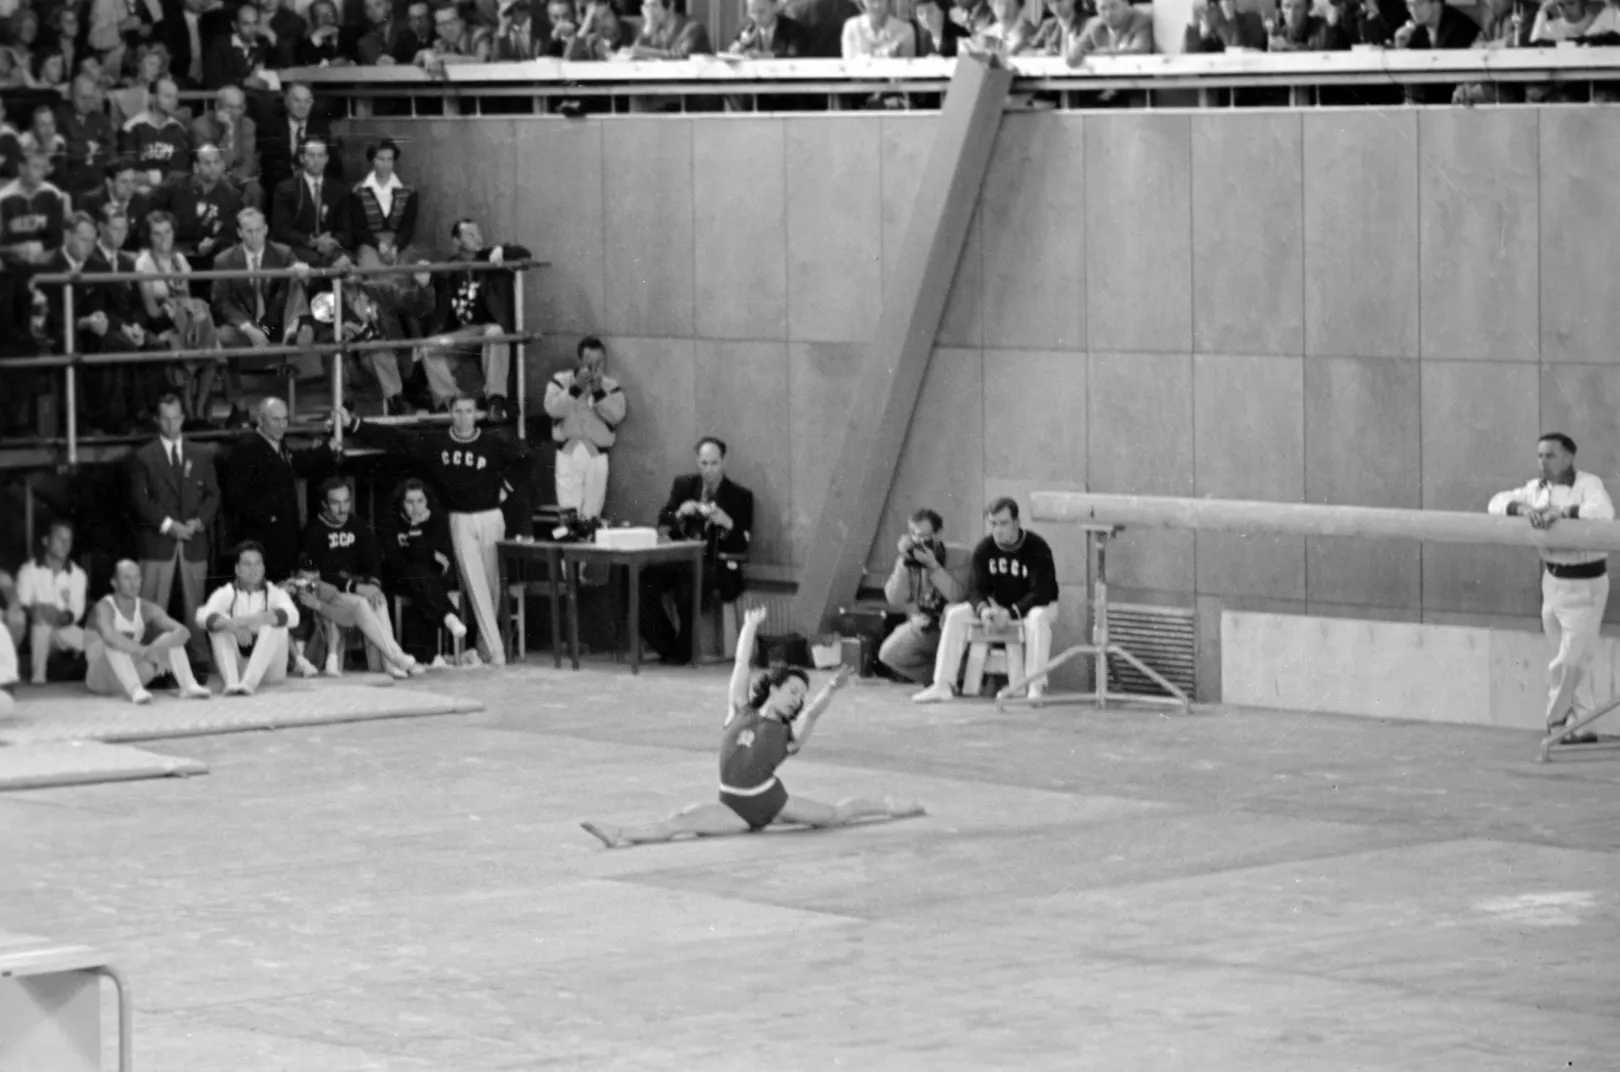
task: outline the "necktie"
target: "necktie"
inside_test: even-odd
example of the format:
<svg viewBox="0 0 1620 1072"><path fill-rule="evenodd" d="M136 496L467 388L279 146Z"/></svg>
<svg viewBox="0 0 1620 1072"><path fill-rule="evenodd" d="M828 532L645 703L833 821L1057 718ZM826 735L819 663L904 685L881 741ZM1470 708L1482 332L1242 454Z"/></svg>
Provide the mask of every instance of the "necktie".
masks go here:
<svg viewBox="0 0 1620 1072"><path fill-rule="evenodd" d="M294 148L294 153L298 152L298 147L303 144L305 127L303 123L299 123L295 125Z"/></svg>
<svg viewBox="0 0 1620 1072"><path fill-rule="evenodd" d="M178 442L171 447L170 458L172 468L179 472L181 464L180 448Z"/></svg>
<svg viewBox="0 0 1620 1072"><path fill-rule="evenodd" d="M256 308L255 319L262 321L265 314L265 307L263 291L263 280L255 276L252 280ZM257 272L260 267L260 257L251 254L248 259L248 267L250 271Z"/></svg>

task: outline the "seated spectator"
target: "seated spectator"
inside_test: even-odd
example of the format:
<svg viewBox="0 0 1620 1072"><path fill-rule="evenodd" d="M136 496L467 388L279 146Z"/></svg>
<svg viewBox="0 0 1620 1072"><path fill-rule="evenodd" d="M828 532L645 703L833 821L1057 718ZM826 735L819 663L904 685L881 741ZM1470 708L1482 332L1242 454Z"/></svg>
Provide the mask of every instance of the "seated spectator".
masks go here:
<svg viewBox="0 0 1620 1072"><path fill-rule="evenodd" d="M492 59L497 62L524 62L545 54L546 37L542 36L542 27L533 22L530 0L514 0L501 9L494 37Z"/></svg>
<svg viewBox="0 0 1620 1072"><path fill-rule="evenodd" d="M878 654L879 661L903 678L927 686L932 685L935 660L940 641L941 619L947 604L960 602L962 595L958 581L947 569L947 549L941 536L944 520L931 509L920 509L908 521L908 533L899 540L899 554L883 589L889 605L905 607L908 620L897 627L883 642Z"/></svg>
<svg viewBox="0 0 1620 1072"><path fill-rule="evenodd" d="M573 0L549 0L546 9L548 31L541 50L542 54L555 58L566 58L582 30L582 20L577 14Z"/></svg>
<svg viewBox="0 0 1620 1072"><path fill-rule="evenodd" d="M413 64L418 55L430 48L434 38L434 23L431 6L427 0L412 0L407 7L405 32L400 35L391 54L393 64ZM382 64L383 60L380 56L377 63Z"/></svg>
<svg viewBox="0 0 1620 1072"><path fill-rule="evenodd" d="M1395 30L1404 23L1406 14L1404 0L1360 0L1360 6L1354 9L1352 32L1353 44L1363 44L1385 47L1392 45Z"/></svg>
<svg viewBox="0 0 1620 1072"><path fill-rule="evenodd" d="M27 616L33 685L45 685L50 656L55 652L66 652L82 655L85 649L83 623L86 611L88 576L71 558L75 532L73 524L64 517L53 520L41 542L40 552L19 570L16 583L16 599Z"/></svg>
<svg viewBox="0 0 1620 1072"><path fill-rule="evenodd" d="M263 176L261 182L266 190L272 192L299 169L299 152L307 138L320 138L329 149L334 144L330 131L330 123L316 112L313 92L306 83L289 83L269 118L258 130L258 145ZM326 178L342 183L340 154L328 152Z"/></svg>
<svg viewBox="0 0 1620 1072"><path fill-rule="evenodd" d="M393 677L402 679L427 670L400 647L365 600L321 579L319 572L307 556L301 556L293 575L285 584L286 591L304 611L299 627L288 633L294 666L301 676L312 677L319 673L310 656L325 661L325 674L330 677L342 677L347 630L358 630L365 639L370 669L384 669Z"/></svg>
<svg viewBox="0 0 1620 1072"><path fill-rule="evenodd" d="M136 170L133 161L126 157L119 157L103 167L103 182L99 188L86 194L82 201L82 208L95 219L101 219L109 209L119 211L139 225L153 208L150 196L137 192ZM138 225L131 229L130 244L124 248L137 247L143 236Z"/></svg>
<svg viewBox="0 0 1620 1072"><path fill-rule="evenodd" d="M117 134L105 112L103 97L99 87L93 78L81 76L73 81L69 105L61 109L58 115L58 127L64 137L66 156L58 184L74 199L98 189L103 181L103 170L117 153Z"/></svg>
<svg viewBox="0 0 1620 1072"><path fill-rule="evenodd" d="M224 162L224 178L240 196L244 207L263 208L264 195L259 180L256 123L245 114L245 97L242 91L234 86L225 86L217 91L215 110L202 113L192 123L192 141L196 146L213 145L222 153ZM249 4L240 10L254 10Z"/></svg>
<svg viewBox="0 0 1620 1072"><path fill-rule="evenodd" d="M971 41L971 34L948 16L947 8L952 7L951 0L917 0L914 9L914 30L917 42L916 53L918 58L932 56L954 57L958 55L960 44L965 41ZM1074 0L1063 0L1072 4Z"/></svg>
<svg viewBox="0 0 1620 1072"><path fill-rule="evenodd" d="M442 75L445 65L488 62L492 53L492 41L489 31L480 27L468 27L457 6L447 0L441 0L442 5L434 8L433 14L435 38L431 45L414 58L415 64L433 75Z"/></svg>
<svg viewBox="0 0 1620 1072"><path fill-rule="evenodd" d="M268 70L276 71L295 66L297 50L307 31L307 22L298 12L297 0L257 0L260 8L259 34L267 46L265 65Z"/></svg>
<svg viewBox="0 0 1620 1072"><path fill-rule="evenodd" d="M1394 47L1408 49L1465 49L1470 47L1479 35L1480 27L1473 19L1441 0L1407 0L1411 19L1397 30L1394 36ZM1405 86L1406 99L1415 103L1448 103L1455 95L1457 86L1449 84L1420 84Z"/></svg>
<svg viewBox="0 0 1620 1072"><path fill-rule="evenodd" d="M93 695L122 696L139 705L151 703L153 698L147 687L162 674L173 674L181 699L209 699L212 693L197 681L185 649L191 632L169 616L162 607L141 597L142 570L134 561L125 558L115 564L112 593L100 599L95 606L85 645L87 660L86 686Z"/></svg>
<svg viewBox="0 0 1620 1072"><path fill-rule="evenodd" d="M1099 0L1097 15L1089 20L1066 58L1069 66L1078 66L1086 55L1152 54L1155 50L1151 16L1135 8L1125 0ZM1104 92L1104 99L1111 97L1111 92Z"/></svg>
<svg viewBox="0 0 1620 1072"><path fill-rule="evenodd" d="M593 2L587 5L582 28L568 44L562 58L574 61L608 61L633 44L636 35L628 24L621 20L611 4Z"/></svg>
<svg viewBox="0 0 1620 1072"><path fill-rule="evenodd" d="M233 549L234 581L215 590L197 613L197 625L208 632L214 662L225 682L225 696L252 695L262 683L276 683L285 680L289 656L289 629L299 625L299 610L285 591L265 581L264 550L259 544L248 540Z"/></svg>
<svg viewBox="0 0 1620 1072"><path fill-rule="evenodd" d="M1603 4L1593 20L1589 23L1582 39L1589 44L1602 44L1611 46L1620 44L1620 0L1610 0Z"/></svg>
<svg viewBox="0 0 1620 1072"><path fill-rule="evenodd" d="M1271 51L1336 51L1349 49L1352 43L1352 34L1339 5L1329 4L1324 15L1317 15L1310 12L1308 0L1281 0L1281 18L1273 24L1269 45Z"/></svg>
<svg viewBox="0 0 1620 1072"><path fill-rule="evenodd" d="M170 213L158 210L148 215L148 247L137 256L134 268L145 277L139 284L147 332L159 342L175 350L219 349L220 345L211 310L203 300L192 296L190 281L191 266L183 254L175 250L176 221ZM223 363L223 355L220 361L195 360L164 367L179 395L186 418L206 420L219 364Z"/></svg>
<svg viewBox="0 0 1620 1072"><path fill-rule="evenodd" d="M49 157L42 152L28 151L23 153L18 177L0 188L0 254L24 263L42 264L61 246L70 204L63 192L45 179L50 169Z"/></svg>
<svg viewBox="0 0 1620 1072"><path fill-rule="evenodd" d="M436 337L422 346L422 363L436 405L449 406L460 393L450 360L477 351L481 358L483 384L478 407L487 411L491 421L498 424L507 421L507 388L512 347L506 342L479 342L484 337L512 333L515 327L514 278L511 272L457 271L435 275L435 307L428 333ZM451 261L497 263L530 257L529 250L512 244L486 247L477 221L462 218L452 226L451 237L454 244Z"/></svg>
<svg viewBox="0 0 1620 1072"><path fill-rule="evenodd" d="M35 46L39 35L39 15L30 8L24 7L17 10L9 20L9 44L0 47L0 88L33 88L35 84L33 75Z"/></svg>
<svg viewBox="0 0 1620 1072"><path fill-rule="evenodd" d="M415 324L433 313L434 295L429 274L423 273L352 278L344 283L343 325L340 333L334 324L335 310L328 291L312 300L312 318L318 325L313 339L318 342L332 342L338 339L365 342L393 339L404 340L418 333L405 326ZM415 408L406 400L404 384L412 371L404 350L368 349L359 354L361 362L371 371L381 390L383 415L411 414ZM394 251L385 244L383 265L395 263Z"/></svg>
<svg viewBox="0 0 1620 1072"><path fill-rule="evenodd" d="M806 50L800 54L805 58L838 58L841 54L843 30L849 19L860 15L860 7L851 0L786 0L781 13L804 28L807 41Z"/></svg>
<svg viewBox="0 0 1620 1072"><path fill-rule="evenodd" d="M121 68L125 53L151 43L158 37L157 28L165 15L159 0L90 0L88 22L87 44L93 50L103 55L104 61L111 69ZM166 55L163 71L168 71Z"/></svg>
<svg viewBox="0 0 1620 1072"><path fill-rule="evenodd" d="M211 289L211 303L221 345L229 349L258 348L284 344L296 332L298 312L304 299L302 279L307 275L308 265L296 260L288 246L268 241L268 229L261 211L246 208L237 215L237 231L241 242L216 256L215 271L303 270L299 279L291 280L286 277L263 279L215 279ZM238 365L234 363L226 365L233 398L241 396Z"/></svg>
<svg viewBox="0 0 1620 1072"><path fill-rule="evenodd" d="M748 17L735 41L726 50L728 54L754 59L793 58L808 55L811 44L807 31L790 17L781 14L778 0L747 0L746 11Z"/></svg>
<svg viewBox="0 0 1620 1072"><path fill-rule="evenodd" d="M890 0L862 0L863 14L849 18L845 23L842 34L842 56L845 60L863 58L885 59L894 58L913 58L916 52L915 32L912 24L892 17L890 13Z"/></svg>
<svg viewBox="0 0 1620 1072"><path fill-rule="evenodd" d="M364 0L363 9L366 22L365 31L355 44L355 56L360 65L392 65L398 62L397 56L402 43L411 32L407 22L396 18L394 4L389 0Z"/></svg>
<svg viewBox="0 0 1620 1072"><path fill-rule="evenodd" d="M973 49L979 52L1004 56L1015 56L1031 50L1038 29L1023 18L1023 5L1021 0L992 0L992 9L996 15L995 20L983 26L970 37Z"/></svg>
<svg viewBox="0 0 1620 1072"><path fill-rule="evenodd" d="M552 421L552 437L556 446L555 487L558 508L575 510L584 518L600 517L604 503L609 471L609 454L616 441L616 429L626 415L626 399L618 383L604 374L605 347L597 336L587 336L578 343L576 368L557 372L547 384L544 400L545 411Z"/></svg>
<svg viewBox="0 0 1620 1072"><path fill-rule="evenodd" d="M143 192L160 186L171 177L184 177L192 168L192 147L189 129L175 115L179 105L178 86L172 77L162 76L153 83L145 112L130 120L123 126L120 137L121 152L134 158L137 171L137 189Z"/></svg>
<svg viewBox="0 0 1620 1072"><path fill-rule="evenodd" d="M271 38L260 27L261 12L253 3L243 3L236 11L232 32L211 40L205 47L202 70L202 85L206 88L223 92L226 87L262 88L267 83L264 76L271 58ZM214 137L204 139L214 141Z"/></svg>
<svg viewBox="0 0 1620 1072"><path fill-rule="evenodd" d="M401 155L399 147L391 138L366 147L365 155L373 170L353 190L346 214L360 267L373 267L381 263L378 253L379 245L391 245L407 261L412 256L420 200L417 190L401 181L395 170Z"/></svg>
<svg viewBox="0 0 1620 1072"><path fill-rule="evenodd" d="M64 59L64 68L70 79L78 77L82 63L87 60L94 61L99 75L99 61L86 51L81 40L81 22L79 10L71 6L62 6L55 11L50 23L49 46L61 53Z"/></svg>
<svg viewBox="0 0 1620 1072"><path fill-rule="evenodd" d="M120 131L126 123L147 111L152 85L169 70L170 56L166 47L161 42L142 45L136 52L136 59L132 73L122 79L115 90L108 94L110 122Z"/></svg>
<svg viewBox="0 0 1620 1072"><path fill-rule="evenodd" d="M1201 0L1193 9L1194 21L1188 26L1185 36L1183 51L1188 53L1207 52L1222 52L1231 47L1265 52L1268 46L1268 36L1264 22L1258 12L1239 8L1236 0Z"/></svg>
<svg viewBox="0 0 1620 1072"><path fill-rule="evenodd" d="M113 427L131 430L147 426L154 415L161 392L162 368L146 362L89 367L84 374L86 392L103 397ZM106 282L100 285L110 330L103 340L101 349L134 351L161 348L159 343L145 334L145 309L136 280ZM98 243L92 260L96 271L135 272L135 255L124 250L130 226L128 216L109 208L98 222Z"/></svg>
<svg viewBox="0 0 1620 1072"><path fill-rule="evenodd" d="M15 178L21 165L22 151L19 131L6 118L6 108L3 98L0 98L0 178L8 179Z"/></svg>
<svg viewBox="0 0 1620 1072"><path fill-rule="evenodd" d="M953 699L972 624L979 621L990 632L1003 632L1017 625L1025 643L1025 677L1042 672L1050 658L1052 625L1057 616L1058 583L1051 548L1042 538L1020 526L1017 502L1003 497L993 502L987 512L991 533L980 542L973 554L969 600L949 606L944 614L931 685L912 698L921 704ZM1046 681L1028 685L1029 699L1045 696Z"/></svg>
<svg viewBox="0 0 1620 1072"><path fill-rule="evenodd" d="M971 36L985 26L994 21L996 17L989 0L953 0L949 14L952 20Z"/></svg>
<svg viewBox="0 0 1620 1072"><path fill-rule="evenodd" d="M65 57L59 49L52 47L47 47L35 51L32 63L33 86L37 89L55 91L66 99L69 91L69 75Z"/></svg>
<svg viewBox="0 0 1620 1072"><path fill-rule="evenodd" d="M340 629L359 629L369 646L368 661L374 666L380 661L391 675L400 679L420 669L415 659L401 650L394 639L387 598L381 583L382 564L380 551L372 528L353 514L353 491L343 478L332 477L320 489L321 513L306 526L296 597L303 606ZM343 647L335 644L327 649L325 671L330 677L342 674Z"/></svg>
<svg viewBox="0 0 1620 1072"><path fill-rule="evenodd" d="M1546 0L1538 10L1530 36L1532 46L1544 47L1578 39L1586 34L1601 12L1604 5L1588 0Z"/></svg>
<svg viewBox="0 0 1620 1072"><path fill-rule="evenodd" d="M154 199L158 207L172 214L177 226L176 245L198 271L212 270L215 256L233 243L235 220L245 206L239 193L224 180L225 164L224 155L216 145L202 145L194 155L193 174L185 179L169 184Z"/></svg>
<svg viewBox="0 0 1620 1072"><path fill-rule="evenodd" d="M352 61L345 53L336 5L330 0L314 0L305 11L309 29L300 40L295 55L297 66L321 67L350 65Z"/></svg>
<svg viewBox="0 0 1620 1072"><path fill-rule="evenodd" d="M327 178L329 147L327 140L319 136L309 136L300 149L301 172L285 180L276 187L272 196L272 239L288 248L299 261L319 267L347 267L350 261L347 245L349 232L347 195L340 184Z"/></svg>
<svg viewBox="0 0 1620 1072"><path fill-rule="evenodd" d="M674 0L642 0L642 28L630 48L628 58L635 60L680 60L695 55L708 55L713 53L706 26L673 9Z"/></svg>
<svg viewBox="0 0 1620 1072"><path fill-rule="evenodd" d="M229 36L235 12L228 12L219 0L181 0L180 4L171 6L157 28L157 36L163 40L172 58L169 73L188 91L204 87L208 54L215 41Z"/></svg>
<svg viewBox="0 0 1620 1072"><path fill-rule="evenodd" d="M19 143L24 152L39 152L47 156L51 165L51 175L64 175L67 152L67 140L58 132L56 116L51 107L41 104L33 111L31 127L20 135Z"/></svg>
<svg viewBox="0 0 1620 1072"><path fill-rule="evenodd" d="M1530 22L1523 18L1516 0L1488 0L1481 34L1474 42L1473 48L1484 50L1528 46L1530 39ZM1516 102L1524 100L1524 87L1518 85L1474 83L1457 86L1452 103L1471 105L1483 103Z"/></svg>
<svg viewBox="0 0 1620 1072"><path fill-rule="evenodd" d="M467 630L449 597L457 582L450 531L446 517L433 508L433 501L425 482L413 478L403 482L395 493L391 525L384 527L383 553L387 577L393 590L409 599L413 611L434 629L445 628L457 641L465 638Z"/></svg>
<svg viewBox="0 0 1620 1072"><path fill-rule="evenodd" d="M657 522L675 539L705 541L701 606L706 610L712 607L716 596L723 603L734 603L745 589L742 568L750 549L754 507L754 493L725 477L727 445L717 437L705 436L696 446L698 473L676 478ZM665 665L680 665L690 662L695 622L691 620L693 576L683 563L649 566L642 573L639 620L643 636ZM673 626L663 603L665 595L673 595L678 624Z"/></svg>

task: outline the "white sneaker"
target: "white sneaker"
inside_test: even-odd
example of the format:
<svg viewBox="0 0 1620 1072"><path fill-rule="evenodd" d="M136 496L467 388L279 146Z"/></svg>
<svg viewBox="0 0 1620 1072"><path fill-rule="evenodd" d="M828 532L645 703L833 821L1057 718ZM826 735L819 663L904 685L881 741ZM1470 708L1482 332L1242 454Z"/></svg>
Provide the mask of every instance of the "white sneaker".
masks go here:
<svg viewBox="0 0 1620 1072"><path fill-rule="evenodd" d="M429 669L436 670L448 669L451 665L442 654L437 654L429 666Z"/></svg>
<svg viewBox="0 0 1620 1072"><path fill-rule="evenodd" d="M912 700L916 703L923 704L941 702L947 702L955 698L955 691L949 684L937 683L913 695Z"/></svg>
<svg viewBox="0 0 1620 1072"><path fill-rule="evenodd" d="M182 688L177 692L180 699L212 699L212 692L207 688L199 685L194 688Z"/></svg>
<svg viewBox="0 0 1620 1072"><path fill-rule="evenodd" d="M336 678L342 676L342 664L340 659L328 656L323 672L327 676Z"/></svg>
<svg viewBox="0 0 1620 1072"><path fill-rule="evenodd" d="M307 658L302 655L297 655L295 663L295 672L305 678L312 678L318 676L319 670Z"/></svg>
<svg viewBox="0 0 1620 1072"><path fill-rule="evenodd" d="M387 663L385 668L389 676L397 680L401 680L406 679L409 675L408 671L402 666L391 663Z"/></svg>
<svg viewBox="0 0 1620 1072"><path fill-rule="evenodd" d="M131 699L134 704L139 705L146 705L152 703L153 697L151 693L144 688L139 688L132 694Z"/></svg>
<svg viewBox="0 0 1620 1072"><path fill-rule="evenodd" d="M466 636L468 631L465 625L455 613L447 613L442 622L455 640L463 640Z"/></svg>
<svg viewBox="0 0 1620 1072"><path fill-rule="evenodd" d="M458 665L463 668L479 668L483 666L483 662L478 654L475 650L468 650L463 653L459 660Z"/></svg>

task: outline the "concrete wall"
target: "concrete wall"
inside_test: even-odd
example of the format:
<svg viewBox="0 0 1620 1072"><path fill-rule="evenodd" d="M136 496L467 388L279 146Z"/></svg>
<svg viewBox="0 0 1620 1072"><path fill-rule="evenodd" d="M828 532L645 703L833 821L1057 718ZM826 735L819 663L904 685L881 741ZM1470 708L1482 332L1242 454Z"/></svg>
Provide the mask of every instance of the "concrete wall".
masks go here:
<svg viewBox="0 0 1620 1072"><path fill-rule="evenodd" d="M952 539L972 539L988 497L1045 488L1478 510L1491 492L1529 478L1538 430L1559 427L1580 440L1584 468L1616 473L1620 313L1611 285L1620 275L1620 207L1611 185L1620 168L1620 110L1587 108L1007 115L872 562L884 564L906 511L923 502L942 511ZM529 307L552 332L532 385L587 332L604 333L633 407L616 460L609 509L618 516L649 517L700 432L720 433L734 445L733 473L759 495L758 561L801 563L832 450L826 440L884 299L885 261L897 255L932 133L931 116L840 114L834 116L387 121L406 141L403 173L426 187L425 225L437 238L463 212L484 218L486 235L524 241L557 266L534 280ZM1205 696L1218 696L1221 609L1530 627L1538 611L1535 556L1515 550L1141 532L1120 540L1110 568L1118 599L1198 608ZM1073 621L1084 573L1077 539L1052 530Z"/></svg>

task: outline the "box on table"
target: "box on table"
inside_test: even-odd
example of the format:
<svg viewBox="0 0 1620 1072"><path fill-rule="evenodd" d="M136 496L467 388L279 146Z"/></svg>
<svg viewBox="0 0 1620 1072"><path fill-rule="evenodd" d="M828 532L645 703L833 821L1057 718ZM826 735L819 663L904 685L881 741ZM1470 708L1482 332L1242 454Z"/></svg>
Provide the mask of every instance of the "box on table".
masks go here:
<svg viewBox="0 0 1620 1072"><path fill-rule="evenodd" d="M600 546L623 550L636 550L656 547L658 543L658 533L655 528L647 527L600 528L595 534L595 543Z"/></svg>

